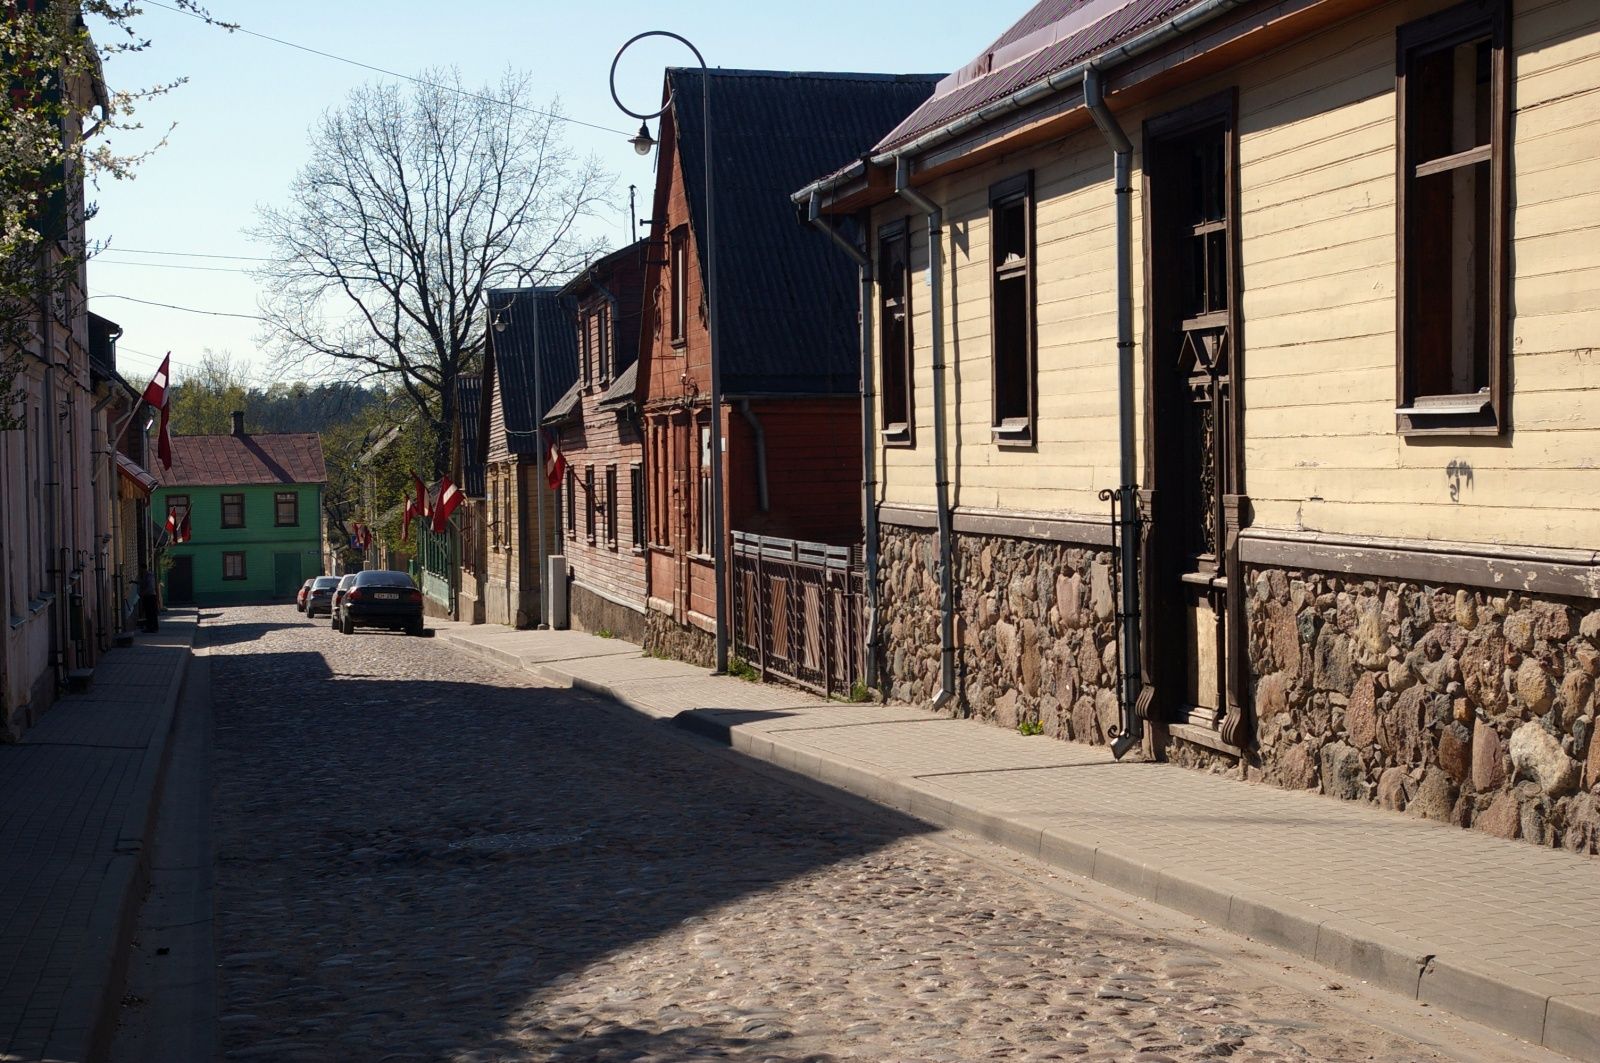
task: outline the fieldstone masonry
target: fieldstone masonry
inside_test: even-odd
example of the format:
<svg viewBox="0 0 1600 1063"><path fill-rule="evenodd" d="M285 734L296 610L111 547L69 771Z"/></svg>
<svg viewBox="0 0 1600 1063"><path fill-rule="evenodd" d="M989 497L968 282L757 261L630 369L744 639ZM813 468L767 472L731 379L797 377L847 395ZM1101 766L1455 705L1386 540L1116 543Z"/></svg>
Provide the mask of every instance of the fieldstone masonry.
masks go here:
<svg viewBox="0 0 1600 1063"><path fill-rule="evenodd" d="M957 685L961 695L949 710L1013 729L1025 720L1038 723L1049 736L1103 744L1118 718L1116 683L1118 665L1111 555L1106 551L1047 542L957 534L954 545L957 610ZM890 700L926 704L939 687L938 592L935 537L930 532L890 527L883 530L880 559L883 672Z"/></svg>
<svg viewBox="0 0 1600 1063"><path fill-rule="evenodd" d="M644 649L653 656L675 659L704 668L713 667L715 656L715 639L713 635L698 628L679 624L672 617L652 609L644 617Z"/></svg>
<svg viewBox="0 0 1600 1063"><path fill-rule="evenodd" d="M1246 617L1257 741L1241 760L1173 739L1163 752L1175 763L1293 789L1310 789L1496 835L1593 854L1600 845L1600 729L1595 726L1600 658L1600 609L1585 601L1268 568L1247 570ZM1052 737L1102 744L1117 721L1117 651L1112 556L1101 548L958 533L955 543L959 696L947 710L1010 728L1035 720ZM886 526L881 535L881 666L888 700L927 704L940 685L935 536L929 531Z"/></svg>
<svg viewBox="0 0 1600 1063"><path fill-rule="evenodd" d="M1309 572L1264 569L1248 571L1247 615L1258 746L1245 763L1188 751L1176 758L1293 788L1315 789L1343 799L1372 801L1391 809L1549 846L1593 853L1600 838L1600 805L1595 792L1600 755L1595 739L1595 676L1600 670L1600 612L1591 603L1390 580L1367 580Z"/></svg>

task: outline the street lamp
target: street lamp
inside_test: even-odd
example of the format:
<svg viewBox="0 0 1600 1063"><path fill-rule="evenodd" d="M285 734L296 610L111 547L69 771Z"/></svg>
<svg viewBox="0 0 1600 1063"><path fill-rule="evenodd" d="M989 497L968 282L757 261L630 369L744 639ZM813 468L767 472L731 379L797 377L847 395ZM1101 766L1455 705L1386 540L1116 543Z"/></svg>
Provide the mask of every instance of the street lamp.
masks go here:
<svg viewBox="0 0 1600 1063"><path fill-rule="evenodd" d="M704 162L706 229L701 247L705 264L708 313L711 426L710 443L715 604L715 668L718 673L726 672L728 662L726 553L725 549L722 450L722 400L716 271L715 217L713 187L712 129L710 105L710 73L701 53L687 38L669 31L653 30L638 34L626 41L614 56L610 72L610 90L617 107L631 117L641 120L640 132L629 140L638 154L646 156L655 145L646 122L664 114L674 103L671 94L659 110L649 113L634 112L621 102L615 82L616 69L624 52L635 43L648 37L666 37L687 46L698 62L702 78L702 123Z"/></svg>

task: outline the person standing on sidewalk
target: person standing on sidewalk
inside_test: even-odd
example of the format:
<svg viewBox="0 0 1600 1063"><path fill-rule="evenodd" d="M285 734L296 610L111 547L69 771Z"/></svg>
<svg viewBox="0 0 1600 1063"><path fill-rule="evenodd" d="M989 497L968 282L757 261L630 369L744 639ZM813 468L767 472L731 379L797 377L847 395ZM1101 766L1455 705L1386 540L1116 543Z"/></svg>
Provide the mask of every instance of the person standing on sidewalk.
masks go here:
<svg viewBox="0 0 1600 1063"><path fill-rule="evenodd" d="M150 568L145 568L140 579L140 604L143 620L143 630L148 633L158 632L159 588L155 572Z"/></svg>

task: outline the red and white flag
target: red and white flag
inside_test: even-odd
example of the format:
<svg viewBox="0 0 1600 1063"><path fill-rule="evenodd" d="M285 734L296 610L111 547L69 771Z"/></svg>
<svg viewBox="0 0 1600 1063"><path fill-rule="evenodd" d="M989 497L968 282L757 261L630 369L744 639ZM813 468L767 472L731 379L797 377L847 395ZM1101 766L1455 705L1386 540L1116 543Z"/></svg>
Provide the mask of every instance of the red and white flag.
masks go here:
<svg viewBox="0 0 1600 1063"><path fill-rule="evenodd" d="M169 507L164 529L167 536L170 541L177 542L177 538L179 530L179 518L175 507Z"/></svg>
<svg viewBox="0 0 1600 1063"><path fill-rule="evenodd" d="M409 542L409 530L412 520L418 515L416 512L416 503L414 499L408 499L404 507L401 543Z"/></svg>
<svg viewBox="0 0 1600 1063"><path fill-rule="evenodd" d="M446 530L449 518L454 509L462 502L464 494L445 476L440 481L436 503L432 516L432 528L435 533L441 533Z"/></svg>
<svg viewBox="0 0 1600 1063"><path fill-rule="evenodd" d="M179 536L177 541L180 543L187 543L191 536L191 527L189 513L185 510L179 526Z"/></svg>
<svg viewBox="0 0 1600 1063"><path fill-rule="evenodd" d="M427 490L424 483L417 474L413 472L412 476L415 492L415 500L413 508L414 515L425 518L431 516L431 508Z"/></svg>
<svg viewBox="0 0 1600 1063"><path fill-rule="evenodd" d="M170 470L172 462L172 450L169 429L169 402L170 352L168 352L155 374L147 385L141 400L159 411L160 421L158 440L158 454L164 469Z"/></svg>
<svg viewBox="0 0 1600 1063"><path fill-rule="evenodd" d="M547 427L543 432L546 449L545 473L548 484L552 491L559 491L566 474L566 460L558 446L558 436Z"/></svg>

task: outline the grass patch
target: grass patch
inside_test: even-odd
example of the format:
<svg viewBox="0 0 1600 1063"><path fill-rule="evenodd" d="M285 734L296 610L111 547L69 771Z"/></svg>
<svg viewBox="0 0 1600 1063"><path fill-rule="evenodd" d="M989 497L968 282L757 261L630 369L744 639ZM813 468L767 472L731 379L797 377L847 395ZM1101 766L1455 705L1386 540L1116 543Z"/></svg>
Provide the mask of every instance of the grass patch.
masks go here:
<svg viewBox="0 0 1600 1063"><path fill-rule="evenodd" d="M1017 727L1019 734L1026 736L1035 736L1043 733L1042 724L1035 720L1022 720Z"/></svg>

